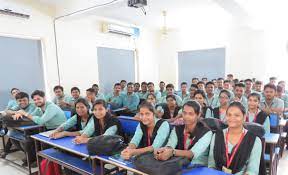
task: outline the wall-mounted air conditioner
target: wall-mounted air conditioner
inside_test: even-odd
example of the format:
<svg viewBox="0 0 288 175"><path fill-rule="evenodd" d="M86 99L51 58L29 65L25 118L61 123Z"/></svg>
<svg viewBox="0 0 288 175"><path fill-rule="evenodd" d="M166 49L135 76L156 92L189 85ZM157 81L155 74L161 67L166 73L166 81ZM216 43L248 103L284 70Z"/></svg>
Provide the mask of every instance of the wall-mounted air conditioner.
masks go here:
<svg viewBox="0 0 288 175"><path fill-rule="evenodd" d="M5 2L4 0L3 4L1 1L0 8L0 15L12 16L22 18L29 19L30 17L30 16L27 11L27 9L24 10L23 7L20 6L11 2Z"/></svg>
<svg viewBox="0 0 288 175"><path fill-rule="evenodd" d="M139 28L133 27L129 27L115 24L103 23L102 24L102 32L105 33L110 33L117 34L121 35L130 36L138 37L140 33L138 32L140 32Z"/></svg>

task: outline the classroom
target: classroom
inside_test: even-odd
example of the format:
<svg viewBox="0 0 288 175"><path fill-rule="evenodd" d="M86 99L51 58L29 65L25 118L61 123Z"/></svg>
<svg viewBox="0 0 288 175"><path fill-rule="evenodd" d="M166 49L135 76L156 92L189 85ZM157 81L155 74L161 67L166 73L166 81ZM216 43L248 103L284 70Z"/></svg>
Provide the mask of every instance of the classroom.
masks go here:
<svg viewBox="0 0 288 175"><path fill-rule="evenodd" d="M288 170L288 91L287 84L288 46L287 1L257 0L0 0L0 133L0 174L15 175L174 175L286 175Z"/></svg>

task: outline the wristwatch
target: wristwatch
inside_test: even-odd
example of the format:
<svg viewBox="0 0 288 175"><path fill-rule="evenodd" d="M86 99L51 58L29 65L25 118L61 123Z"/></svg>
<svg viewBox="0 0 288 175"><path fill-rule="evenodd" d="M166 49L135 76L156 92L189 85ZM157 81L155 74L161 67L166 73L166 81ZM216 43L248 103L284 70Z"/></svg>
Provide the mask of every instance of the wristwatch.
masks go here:
<svg viewBox="0 0 288 175"><path fill-rule="evenodd" d="M173 157L177 156L176 155L176 151L177 150L173 149L172 154Z"/></svg>

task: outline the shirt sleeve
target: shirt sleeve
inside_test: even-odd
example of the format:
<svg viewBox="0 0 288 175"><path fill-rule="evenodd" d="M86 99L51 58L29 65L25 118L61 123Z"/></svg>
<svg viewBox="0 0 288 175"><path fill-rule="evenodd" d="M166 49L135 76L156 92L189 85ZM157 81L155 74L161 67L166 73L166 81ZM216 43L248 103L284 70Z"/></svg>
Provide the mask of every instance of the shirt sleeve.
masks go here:
<svg viewBox="0 0 288 175"><path fill-rule="evenodd" d="M154 140L152 146L154 149L162 147L163 145L170 133L170 128L169 123L165 121L165 122L162 123L157 132L157 135Z"/></svg>
<svg viewBox="0 0 288 175"><path fill-rule="evenodd" d="M94 125L94 121L92 117L91 118L83 130L79 131L81 135L85 135L89 137L93 136L93 135L95 131Z"/></svg>
<svg viewBox="0 0 288 175"><path fill-rule="evenodd" d="M176 147L178 143L178 139L175 128L172 130L167 143L166 146L172 147L173 149L176 148Z"/></svg>
<svg viewBox="0 0 288 175"><path fill-rule="evenodd" d="M200 155L204 154L206 150L210 148L209 147L211 140L212 136L212 132L210 131L208 132L198 140L198 142L190 149L194 156L193 155L193 159L197 159Z"/></svg>
<svg viewBox="0 0 288 175"><path fill-rule="evenodd" d="M45 123L53 118L57 115L57 111L56 108L55 108L51 105L49 105L46 110L44 114L41 116L32 116L32 119L36 124L41 125L45 124Z"/></svg>
<svg viewBox="0 0 288 175"><path fill-rule="evenodd" d="M256 139L252 149L250 157L248 161L247 169L245 173L251 175L258 175L260 163L261 154L262 150L262 145L261 141L257 136Z"/></svg>
<svg viewBox="0 0 288 175"><path fill-rule="evenodd" d="M105 131L106 132L102 135L115 135L117 132L117 126L115 125L110 127Z"/></svg>
<svg viewBox="0 0 288 175"><path fill-rule="evenodd" d="M77 124L77 117L75 114L74 116L70 118L64 123L60 125L60 128L63 128L63 130L67 130L73 127Z"/></svg>
<svg viewBox="0 0 288 175"><path fill-rule="evenodd" d="M266 117L266 118L263 125L264 127L265 133L270 133L270 121L269 117Z"/></svg>
<svg viewBox="0 0 288 175"><path fill-rule="evenodd" d="M143 133L141 129L140 125L139 123L137 127L134 135L130 142L131 143L135 145L137 147L138 147L143 136Z"/></svg>

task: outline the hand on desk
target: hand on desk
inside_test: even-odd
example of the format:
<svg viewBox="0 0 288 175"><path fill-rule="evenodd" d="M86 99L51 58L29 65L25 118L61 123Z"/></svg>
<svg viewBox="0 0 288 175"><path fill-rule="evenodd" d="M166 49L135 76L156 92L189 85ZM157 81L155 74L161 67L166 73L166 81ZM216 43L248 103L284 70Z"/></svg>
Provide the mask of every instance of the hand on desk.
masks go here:
<svg viewBox="0 0 288 175"><path fill-rule="evenodd" d="M18 113L17 113L11 117L15 120L17 120L24 117L22 117L23 115L19 113Z"/></svg>
<svg viewBox="0 0 288 175"><path fill-rule="evenodd" d="M163 161L167 160L173 156L173 149L171 148L164 147L159 149L154 150L154 157L156 160L160 160Z"/></svg>
<svg viewBox="0 0 288 175"><path fill-rule="evenodd" d="M76 136L76 137L73 141L73 143L77 144L81 144L88 143L89 139L88 137L80 136Z"/></svg>
<svg viewBox="0 0 288 175"><path fill-rule="evenodd" d="M135 153L136 149L127 148L125 149L121 152L121 157L126 160L129 160Z"/></svg>
<svg viewBox="0 0 288 175"><path fill-rule="evenodd" d="M52 133L52 134L48 137L52 139L57 139L62 138L66 136L66 132L64 131L62 132L56 131Z"/></svg>

